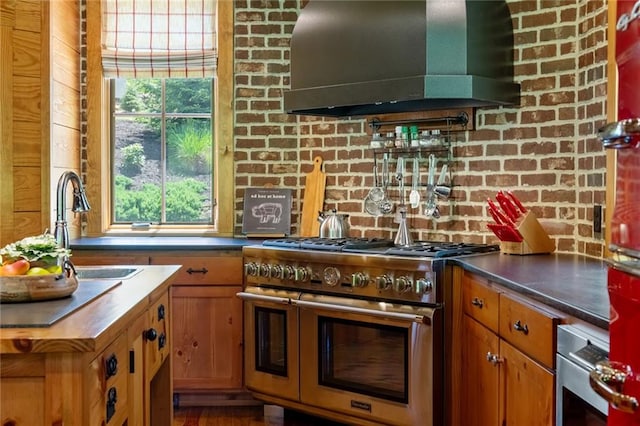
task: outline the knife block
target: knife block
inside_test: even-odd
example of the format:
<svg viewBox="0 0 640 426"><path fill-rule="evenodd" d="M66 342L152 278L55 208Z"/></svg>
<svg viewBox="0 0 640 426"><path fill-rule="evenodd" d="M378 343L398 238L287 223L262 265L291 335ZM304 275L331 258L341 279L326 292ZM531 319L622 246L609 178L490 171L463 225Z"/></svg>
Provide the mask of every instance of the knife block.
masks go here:
<svg viewBox="0 0 640 426"><path fill-rule="evenodd" d="M522 255L548 253L555 251L555 242L549 236L537 219L533 212L528 211L525 215L523 219L516 224L516 228L523 237L523 242L515 242L501 241L500 246L501 252L507 254Z"/></svg>

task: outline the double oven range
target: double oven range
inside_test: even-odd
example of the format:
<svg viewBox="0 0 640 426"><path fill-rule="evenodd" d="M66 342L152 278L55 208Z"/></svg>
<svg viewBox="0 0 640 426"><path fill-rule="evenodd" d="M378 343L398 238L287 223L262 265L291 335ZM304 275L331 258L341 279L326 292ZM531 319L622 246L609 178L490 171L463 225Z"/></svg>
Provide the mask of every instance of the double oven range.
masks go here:
<svg viewBox="0 0 640 426"><path fill-rule="evenodd" d="M266 241L260 246L244 247L244 290L237 295L244 300L245 384L257 399L348 423L362 425L444 425L444 408L448 387L445 375L451 325L449 304L452 298L452 268L445 259L499 250L497 246L432 242L418 242L412 247L395 247L391 240L350 238L346 239L288 238Z"/></svg>

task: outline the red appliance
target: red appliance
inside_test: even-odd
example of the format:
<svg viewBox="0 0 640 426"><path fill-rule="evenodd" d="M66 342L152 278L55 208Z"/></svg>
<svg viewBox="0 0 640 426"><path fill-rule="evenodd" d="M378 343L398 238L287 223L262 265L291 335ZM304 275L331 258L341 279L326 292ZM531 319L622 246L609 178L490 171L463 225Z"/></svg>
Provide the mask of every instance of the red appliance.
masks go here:
<svg viewBox="0 0 640 426"><path fill-rule="evenodd" d="M616 149L616 187L614 211L612 216L611 245L612 256L608 273L608 290L610 301L610 341L609 360L598 363L590 378L592 388L609 402L608 426L623 426L640 425L640 410L638 406L640 399L640 0L619 0L609 3L611 7L616 6L616 62L618 70L618 122L608 124L598 132L605 147Z"/></svg>

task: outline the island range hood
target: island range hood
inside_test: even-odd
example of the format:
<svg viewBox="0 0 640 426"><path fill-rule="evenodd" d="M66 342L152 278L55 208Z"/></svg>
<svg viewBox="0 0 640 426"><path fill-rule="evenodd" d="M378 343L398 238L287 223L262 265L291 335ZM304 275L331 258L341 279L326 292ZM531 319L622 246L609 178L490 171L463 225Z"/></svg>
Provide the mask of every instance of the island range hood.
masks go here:
<svg viewBox="0 0 640 426"><path fill-rule="evenodd" d="M291 89L284 92L284 105L286 112L295 114L339 117L469 107L488 107L519 104L520 86L513 82L513 33L510 13L505 0L402 0L388 1L366 0L311 0L302 10L293 30L291 42Z"/></svg>

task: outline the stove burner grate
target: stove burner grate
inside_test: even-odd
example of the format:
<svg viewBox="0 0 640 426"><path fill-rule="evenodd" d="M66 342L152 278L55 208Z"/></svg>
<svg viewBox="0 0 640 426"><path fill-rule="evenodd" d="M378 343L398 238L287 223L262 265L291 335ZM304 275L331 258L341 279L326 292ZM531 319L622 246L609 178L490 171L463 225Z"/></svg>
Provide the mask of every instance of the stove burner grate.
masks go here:
<svg viewBox="0 0 640 426"><path fill-rule="evenodd" d="M473 254L493 252L500 249L498 245L492 245L465 243L452 243L442 242L420 241L412 246L406 247L391 247L384 253L388 255L393 255L417 257L429 257L440 258Z"/></svg>
<svg viewBox="0 0 640 426"><path fill-rule="evenodd" d="M297 238L288 238L263 241L264 246L280 247L287 248L327 251L358 250L363 250L381 247L389 247L393 246L393 241L385 239L371 238L345 238L337 239L315 238L308 238L301 237Z"/></svg>
<svg viewBox="0 0 640 426"><path fill-rule="evenodd" d="M377 238L352 238L332 239L297 237L291 237L264 241L263 245L268 246L295 249L336 252L368 253L366 252L395 256L440 258L498 251L500 246L493 245L431 241L419 241L408 247L394 246L393 240Z"/></svg>

